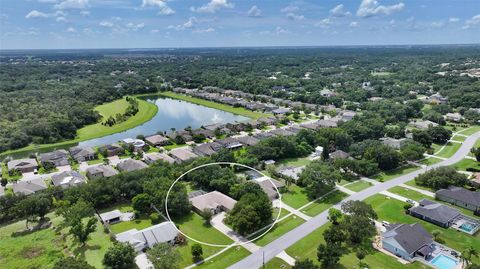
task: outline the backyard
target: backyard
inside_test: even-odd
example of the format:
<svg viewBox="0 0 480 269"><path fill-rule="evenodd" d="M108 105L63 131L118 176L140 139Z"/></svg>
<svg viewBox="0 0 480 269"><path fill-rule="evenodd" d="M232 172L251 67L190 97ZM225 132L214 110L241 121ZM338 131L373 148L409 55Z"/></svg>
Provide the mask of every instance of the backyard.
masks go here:
<svg viewBox="0 0 480 269"><path fill-rule="evenodd" d="M407 165L388 171L384 171L372 177L375 179L381 182L387 181L397 177L417 170L421 168L420 167L413 165Z"/></svg>

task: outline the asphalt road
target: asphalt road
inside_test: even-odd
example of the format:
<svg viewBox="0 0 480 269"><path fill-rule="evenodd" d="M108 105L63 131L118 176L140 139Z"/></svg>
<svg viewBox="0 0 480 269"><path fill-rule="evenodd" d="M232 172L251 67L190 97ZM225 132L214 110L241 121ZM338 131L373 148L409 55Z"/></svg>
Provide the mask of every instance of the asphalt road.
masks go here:
<svg viewBox="0 0 480 269"><path fill-rule="evenodd" d="M303 224L285 234L279 238L267 245L254 252L249 256L229 267L232 269L259 268L265 263L274 258L278 254L295 243L315 230L328 222L328 210L325 211L309 220ZM396 178L386 182L378 184L352 195L348 197L341 202L333 206L334 207L340 209L341 203L351 200L363 200L375 194L393 187L404 183L413 179L417 176L431 169L443 166L447 166L455 163L463 159L468 154L475 143L480 137L480 131L467 138L457 152L451 157L441 162Z"/></svg>

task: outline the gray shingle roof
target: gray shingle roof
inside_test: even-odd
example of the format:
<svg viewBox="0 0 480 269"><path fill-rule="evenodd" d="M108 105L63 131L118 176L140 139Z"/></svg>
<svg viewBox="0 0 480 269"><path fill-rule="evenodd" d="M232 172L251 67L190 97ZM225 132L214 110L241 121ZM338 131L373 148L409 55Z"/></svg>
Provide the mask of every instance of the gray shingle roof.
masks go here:
<svg viewBox="0 0 480 269"><path fill-rule="evenodd" d="M471 191L464 188L458 187L451 187L448 189L442 189L437 191L436 194L437 195L445 196L458 201L478 207L480 207L480 192Z"/></svg>
<svg viewBox="0 0 480 269"><path fill-rule="evenodd" d="M52 179L52 184L55 186L61 186L65 187L70 186L74 186L80 184L85 183L85 177L76 171L65 171L58 174L56 174L51 177Z"/></svg>
<svg viewBox="0 0 480 269"><path fill-rule="evenodd" d="M418 223L412 224L394 224L387 228L388 229L383 235L384 239L393 238L407 253L412 254L417 251L421 248L433 242L432 236Z"/></svg>
<svg viewBox="0 0 480 269"><path fill-rule="evenodd" d="M135 229L129 230L125 232L116 235L116 241L130 243L138 252L144 248L149 247L153 247L155 244L173 241L179 233L172 222L164 222L153 226L139 231Z"/></svg>
<svg viewBox="0 0 480 269"><path fill-rule="evenodd" d="M8 169L9 170L16 169L20 169L37 168L38 166L37 161L34 159L17 159L19 160L15 160L9 161L7 165Z"/></svg>
<svg viewBox="0 0 480 269"><path fill-rule="evenodd" d="M450 207L442 204L431 201L426 199L422 199L419 203L419 206L414 207L410 209L410 211L441 223L447 223L451 220L460 215L459 210Z"/></svg>
<svg viewBox="0 0 480 269"><path fill-rule="evenodd" d="M28 195L28 194L32 194L38 191L46 189L47 187L44 180L41 178L34 178L36 179L20 181L12 185L13 192L16 193L22 193Z"/></svg>
<svg viewBox="0 0 480 269"><path fill-rule="evenodd" d="M129 172L138 170L143 169L148 167L149 166L141 161L132 159L128 159L118 163L117 167L120 171L124 171Z"/></svg>
<svg viewBox="0 0 480 269"><path fill-rule="evenodd" d="M105 165L101 164L103 165L99 165L87 168L87 174L95 175L99 173L102 173L102 176L105 177L110 177L115 175L118 174L118 171L113 168L113 167L109 165Z"/></svg>

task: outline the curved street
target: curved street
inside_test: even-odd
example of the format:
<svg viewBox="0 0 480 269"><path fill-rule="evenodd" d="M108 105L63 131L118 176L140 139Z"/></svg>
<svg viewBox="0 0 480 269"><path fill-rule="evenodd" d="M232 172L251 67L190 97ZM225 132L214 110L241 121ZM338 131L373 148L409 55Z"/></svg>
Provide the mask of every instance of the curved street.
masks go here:
<svg viewBox="0 0 480 269"><path fill-rule="evenodd" d="M301 239L328 222L328 209L307 221L303 224L285 234L269 244L259 249L244 259L229 267L232 269L259 268L277 255ZM460 161L467 156L477 140L480 138L480 131L466 138L456 153L451 157L443 161L405 175L400 176L389 181L378 184L351 195L332 207L340 209L341 203L352 200L363 200L373 195L405 183L413 179L417 176L431 169L443 166L451 165Z"/></svg>

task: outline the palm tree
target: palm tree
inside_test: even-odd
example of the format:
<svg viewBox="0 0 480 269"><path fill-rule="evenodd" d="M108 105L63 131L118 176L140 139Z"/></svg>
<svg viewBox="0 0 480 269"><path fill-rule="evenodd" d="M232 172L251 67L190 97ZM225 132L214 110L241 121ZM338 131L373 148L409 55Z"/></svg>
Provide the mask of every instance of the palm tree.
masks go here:
<svg viewBox="0 0 480 269"><path fill-rule="evenodd" d="M461 254L461 257L460 257L462 261L462 265L464 262L466 265L470 264L472 257L477 257L479 256L479 252L472 246L468 246Z"/></svg>

